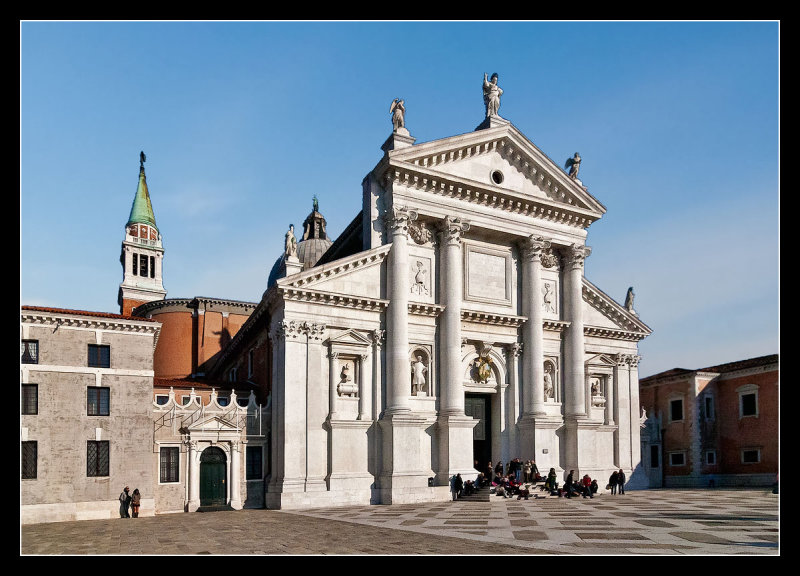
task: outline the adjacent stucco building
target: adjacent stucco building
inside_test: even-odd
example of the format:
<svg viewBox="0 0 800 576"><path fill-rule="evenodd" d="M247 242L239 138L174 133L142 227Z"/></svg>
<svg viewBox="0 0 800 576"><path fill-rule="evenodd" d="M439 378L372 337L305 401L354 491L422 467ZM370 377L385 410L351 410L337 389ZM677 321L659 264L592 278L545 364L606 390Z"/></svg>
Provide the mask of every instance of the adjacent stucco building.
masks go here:
<svg viewBox="0 0 800 576"><path fill-rule="evenodd" d="M651 487L722 486L772 485L777 479L779 464L779 355L770 355L693 370L677 368L641 379L640 401L648 416L643 434L643 451L642 466L649 476Z"/></svg>

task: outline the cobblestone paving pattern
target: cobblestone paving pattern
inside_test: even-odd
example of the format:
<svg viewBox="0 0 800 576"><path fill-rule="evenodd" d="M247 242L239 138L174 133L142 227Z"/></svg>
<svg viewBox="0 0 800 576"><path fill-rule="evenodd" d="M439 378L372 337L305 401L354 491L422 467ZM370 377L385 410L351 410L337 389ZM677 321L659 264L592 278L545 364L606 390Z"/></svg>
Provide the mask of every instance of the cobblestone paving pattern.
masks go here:
<svg viewBox="0 0 800 576"><path fill-rule="evenodd" d="M244 510L240 511L166 515L132 520L112 519L21 526L21 554L118 554L130 549L145 554L215 554L458 555L559 554L564 555L674 555L779 555L779 497L765 489L629 491L624 495L598 494L594 499L543 497L520 500L492 496L490 502L464 501L431 504L332 508L297 511Z"/></svg>

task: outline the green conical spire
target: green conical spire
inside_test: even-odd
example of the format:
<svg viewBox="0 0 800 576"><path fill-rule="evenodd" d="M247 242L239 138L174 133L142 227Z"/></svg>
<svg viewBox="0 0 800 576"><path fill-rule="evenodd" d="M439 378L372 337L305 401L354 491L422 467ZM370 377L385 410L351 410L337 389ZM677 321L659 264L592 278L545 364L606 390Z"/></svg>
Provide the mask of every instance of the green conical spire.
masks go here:
<svg viewBox="0 0 800 576"><path fill-rule="evenodd" d="M144 152L140 152L140 168L139 181L137 190L126 227L134 223L146 224L158 229L156 225L146 180L144 165L146 158Z"/></svg>

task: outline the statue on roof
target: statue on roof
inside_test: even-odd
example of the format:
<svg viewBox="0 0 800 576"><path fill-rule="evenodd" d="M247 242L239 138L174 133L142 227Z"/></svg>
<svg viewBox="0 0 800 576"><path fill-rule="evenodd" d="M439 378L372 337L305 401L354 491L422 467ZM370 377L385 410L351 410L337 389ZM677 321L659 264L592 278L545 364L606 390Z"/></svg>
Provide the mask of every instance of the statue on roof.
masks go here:
<svg viewBox="0 0 800 576"><path fill-rule="evenodd" d="M483 89L483 96L486 109L486 117L495 116L499 116L500 98L504 91L497 85L498 78L498 74L494 73L489 80L487 72L484 74Z"/></svg>
<svg viewBox="0 0 800 576"><path fill-rule="evenodd" d="M297 242L294 233L294 228L293 224L290 224L289 229L285 235L285 257L292 257L297 258Z"/></svg>
<svg viewBox="0 0 800 576"><path fill-rule="evenodd" d="M143 165L146 161L146 156L144 152L142 151L140 151L140 168L143 168Z"/></svg>
<svg viewBox="0 0 800 576"><path fill-rule="evenodd" d="M570 178L577 179L581 161L581 157L577 151L572 158L568 158L565 164L565 169L568 169Z"/></svg>
<svg viewBox="0 0 800 576"><path fill-rule="evenodd" d="M624 307L630 312L635 314L634 307L633 308L635 294L633 290L633 287L629 287L626 295Z"/></svg>
<svg viewBox="0 0 800 576"><path fill-rule="evenodd" d="M405 128L404 117L405 111L404 104L404 100L395 98L390 105L390 112L392 115L393 132L397 132L399 128Z"/></svg>
<svg viewBox="0 0 800 576"><path fill-rule="evenodd" d="M319 212L319 204L316 195L314 195L313 198L313 211L315 212Z"/></svg>

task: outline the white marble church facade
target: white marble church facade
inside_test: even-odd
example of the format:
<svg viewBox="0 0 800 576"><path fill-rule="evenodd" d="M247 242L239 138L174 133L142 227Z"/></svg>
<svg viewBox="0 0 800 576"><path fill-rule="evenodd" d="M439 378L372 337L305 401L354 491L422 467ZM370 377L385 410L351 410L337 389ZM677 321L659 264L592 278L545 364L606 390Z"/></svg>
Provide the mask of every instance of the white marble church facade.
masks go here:
<svg viewBox="0 0 800 576"><path fill-rule="evenodd" d="M270 287L250 321L263 323L271 341L271 443L265 501L268 508L432 501L450 499L448 479L457 473L473 479L489 460L534 459L544 475L552 466L563 476L570 470L604 480L615 469L624 468L632 487L647 485L640 473L640 411L638 395L638 342L651 332L631 308L619 304L583 277L588 227L606 212L581 183L558 167L508 121L493 115L472 132L417 145L401 124L383 145L385 154L363 181L363 209L315 267L302 270L287 264L289 273Z"/></svg>

